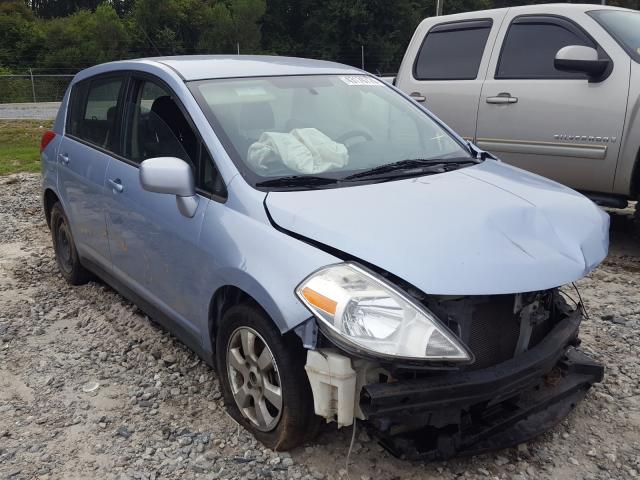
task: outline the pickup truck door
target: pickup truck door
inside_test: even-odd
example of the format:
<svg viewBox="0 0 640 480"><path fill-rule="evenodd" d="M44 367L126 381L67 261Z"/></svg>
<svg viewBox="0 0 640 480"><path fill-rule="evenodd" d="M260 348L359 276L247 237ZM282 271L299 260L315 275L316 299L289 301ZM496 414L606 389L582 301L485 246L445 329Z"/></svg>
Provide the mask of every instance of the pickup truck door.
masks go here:
<svg viewBox="0 0 640 480"><path fill-rule="evenodd" d="M475 133L478 103L483 83L494 43L506 10L501 10L482 12L481 16L474 17L470 14L450 15L445 18L439 17L426 19L419 25L405 55L396 80L398 87L424 105L458 133L468 139L473 139Z"/></svg>
<svg viewBox="0 0 640 480"><path fill-rule="evenodd" d="M520 15L511 10L507 13L497 40L483 87L479 106L476 142L480 147L495 154L504 161L550 178L582 191L611 192L623 129L630 73L630 60L596 22L585 13L572 11L572 18L545 14L549 7L540 6L540 14L532 9L532 14ZM554 58L559 49L569 45L581 45L597 48L600 58L610 58L614 67L604 80L591 82L584 74L559 71L554 66Z"/></svg>

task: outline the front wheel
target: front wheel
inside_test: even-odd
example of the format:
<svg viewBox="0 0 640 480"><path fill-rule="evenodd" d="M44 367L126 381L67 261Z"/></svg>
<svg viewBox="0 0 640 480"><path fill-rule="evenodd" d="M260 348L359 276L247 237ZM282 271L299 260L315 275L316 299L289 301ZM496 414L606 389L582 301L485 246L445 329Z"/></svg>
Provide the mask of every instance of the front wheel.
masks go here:
<svg viewBox="0 0 640 480"><path fill-rule="evenodd" d="M313 397L304 368L306 359L305 352L295 334L281 335L269 317L259 308L252 304L242 304L230 308L223 316L216 341L216 360L226 406L233 418L246 428L267 447L276 450L289 450L309 439L317 429L319 418L314 415Z"/></svg>

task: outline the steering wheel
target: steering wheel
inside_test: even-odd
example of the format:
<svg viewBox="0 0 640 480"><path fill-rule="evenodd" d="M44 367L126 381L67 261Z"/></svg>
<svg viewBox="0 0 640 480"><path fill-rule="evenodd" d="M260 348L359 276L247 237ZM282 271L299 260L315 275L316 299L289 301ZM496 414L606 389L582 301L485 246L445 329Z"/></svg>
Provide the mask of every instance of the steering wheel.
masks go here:
<svg viewBox="0 0 640 480"><path fill-rule="evenodd" d="M372 141L373 137L367 132L363 130L351 130L339 136L336 140L339 143L344 143L348 140L352 138L363 137L368 141Z"/></svg>

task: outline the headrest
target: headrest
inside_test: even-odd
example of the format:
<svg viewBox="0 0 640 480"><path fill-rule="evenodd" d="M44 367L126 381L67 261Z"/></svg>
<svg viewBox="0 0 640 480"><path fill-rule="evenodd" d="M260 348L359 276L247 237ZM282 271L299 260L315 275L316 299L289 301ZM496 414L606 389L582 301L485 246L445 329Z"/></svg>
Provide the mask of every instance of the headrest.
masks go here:
<svg viewBox="0 0 640 480"><path fill-rule="evenodd" d="M117 107L116 106L112 106L107 110L107 114L106 118L109 123L112 123L115 119L117 111Z"/></svg>
<svg viewBox="0 0 640 480"><path fill-rule="evenodd" d="M181 131L184 126L184 116L175 102L168 96L162 96L155 99L152 105L151 110L154 114L162 119L175 133Z"/></svg>

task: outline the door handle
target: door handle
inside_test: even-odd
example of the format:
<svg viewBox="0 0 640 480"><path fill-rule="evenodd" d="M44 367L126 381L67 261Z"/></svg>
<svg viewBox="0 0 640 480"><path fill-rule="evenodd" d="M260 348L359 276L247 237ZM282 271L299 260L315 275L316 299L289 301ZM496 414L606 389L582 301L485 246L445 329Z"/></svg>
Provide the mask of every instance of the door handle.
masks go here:
<svg viewBox="0 0 640 480"><path fill-rule="evenodd" d="M119 193L123 192L124 188L119 178L115 179L108 179L108 181L112 188L113 193Z"/></svg>
<svg viewBox="0 0 640 480"><path fill-rule="evenodd" d="M58 154L58 158L64 165L68 165L69 163L69 158L68 154L64 153L65 154Z"/></svg>
<svg viewBox="0 0 640 480"><path fill-rule="evenodd" d="M487 97L486 99L486 103L495 104L512 104L518 102L518 98L510 95L512 94L505 92L501 92L497 96Z"/></svg>
<svg viewBox="0 0 640 480"><path fill-rule="evenodd" d="M426 101L426 97L424 96L419 92L412 92L410 95L414 100L421 103Z"/></svg>

